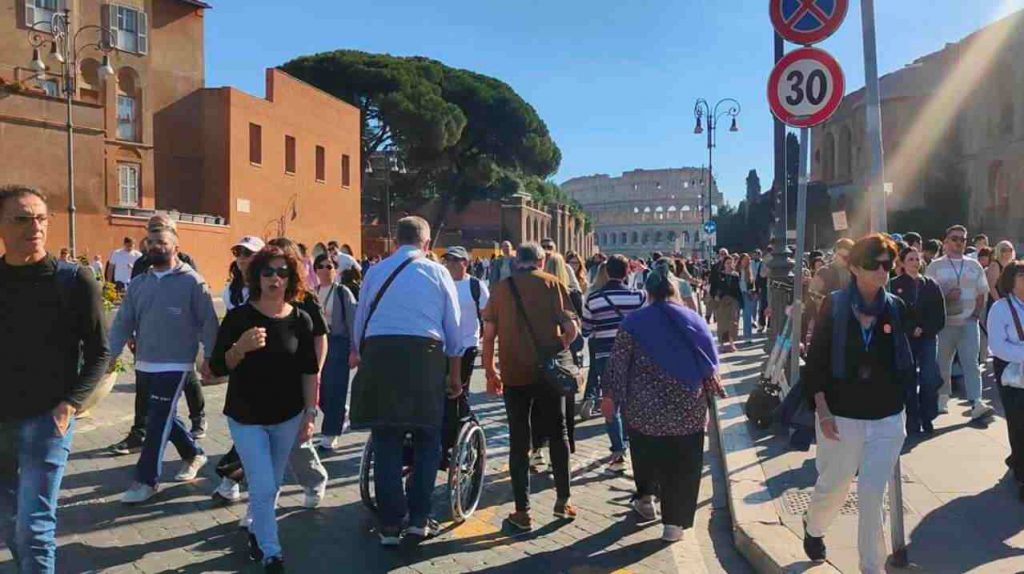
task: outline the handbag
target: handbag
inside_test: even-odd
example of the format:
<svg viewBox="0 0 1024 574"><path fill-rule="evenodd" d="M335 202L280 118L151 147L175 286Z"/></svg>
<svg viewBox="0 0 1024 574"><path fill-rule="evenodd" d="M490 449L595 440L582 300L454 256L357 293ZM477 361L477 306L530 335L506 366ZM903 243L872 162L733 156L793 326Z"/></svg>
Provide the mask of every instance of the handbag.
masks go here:
<svg viewBox="0 0 1024 574"><path fill-rule="evenodd" d="M376 294L369 308L366 319L364 321L359 343L359 350L362 352L363 347L370 322L382 298L398 275L409 265L421 257L417 255L408 258L399 265L388 277Z"/></svg>
<svg viewBox="0 0 1024 574"><path fill-rule="evenodd" d="M1000 381L1003 386L1010 388L1020 389L1024 390L1024 364L1020 363L1009 363L1004 370ZM1012 299L1007 298L1007 300L1018 335L1019 340L1024 344L1024 329Z"/></svg>
<svg viewBox="0 0 1024 574"><path fill-rule="evenodd" d="M527 315L520 295L516 286L514 278L510 278L509 283L518 311L525 323L531 340L539 360L538 370L539 378L546 386L560 396L570 396L579 392L582 382L581 369L575 364L571 351L564 349L551 353L544 352L541 347Z"/></svg>

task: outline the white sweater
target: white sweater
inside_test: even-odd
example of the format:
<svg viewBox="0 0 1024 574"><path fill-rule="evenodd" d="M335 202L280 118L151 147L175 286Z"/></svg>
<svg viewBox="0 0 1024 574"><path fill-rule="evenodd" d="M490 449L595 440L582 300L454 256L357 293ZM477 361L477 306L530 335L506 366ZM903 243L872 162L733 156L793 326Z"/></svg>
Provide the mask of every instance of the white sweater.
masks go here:
<svg viewBox="0 0 1024 574"><path fill-rule="evenodd" d="M1024 343L1020 339L1010 309L1011 300L1015 301L1014 305L1024 325L1024 303L1014 297L1007 297L996 302L989 311L987 323L989 349L992 355L1010 363L1024 363Z"/></svg>

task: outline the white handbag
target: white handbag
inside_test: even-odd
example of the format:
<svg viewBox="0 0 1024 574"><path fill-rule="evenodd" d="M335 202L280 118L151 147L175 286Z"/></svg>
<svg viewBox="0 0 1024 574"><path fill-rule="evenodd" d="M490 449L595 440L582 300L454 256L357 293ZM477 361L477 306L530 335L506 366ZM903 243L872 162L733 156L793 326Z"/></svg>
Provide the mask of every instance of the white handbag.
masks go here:
<svg viewBox="0 0 1024 574"><path fill-rule="evenodd" d="M1024 364L1020 363L1010 363L1003 372L1001 379L1001 384L1006 387L1020 389L1024 390ZM1024 344L1024 329L1012 299L1006 299L1011 312L1018 335L1019 340Z"/></svg>

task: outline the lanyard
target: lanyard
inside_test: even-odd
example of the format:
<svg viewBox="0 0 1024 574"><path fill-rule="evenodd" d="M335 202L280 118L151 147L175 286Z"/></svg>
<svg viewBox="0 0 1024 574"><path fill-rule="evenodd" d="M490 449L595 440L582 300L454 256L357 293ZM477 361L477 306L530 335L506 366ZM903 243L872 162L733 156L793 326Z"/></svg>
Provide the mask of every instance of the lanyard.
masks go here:
<svg viewBox="0 0 1024 574"><path fill-rule="evenodd" d="M862 340L864 344L865 352L869 351L870 345L873 339L874 331L875 321L873 320L870 326L866 328L861 325L860 326Z"/></svg>
<svg viewBox="0 0 1024 574"><path fill-rule="evenodd" d="M961 282L961 278L963 274L966 262L965 260L961 260L961 264L959 270L956 267L952 259L948 259L951 267L952 268L957 279L957 286L959 286Z"/></svg>

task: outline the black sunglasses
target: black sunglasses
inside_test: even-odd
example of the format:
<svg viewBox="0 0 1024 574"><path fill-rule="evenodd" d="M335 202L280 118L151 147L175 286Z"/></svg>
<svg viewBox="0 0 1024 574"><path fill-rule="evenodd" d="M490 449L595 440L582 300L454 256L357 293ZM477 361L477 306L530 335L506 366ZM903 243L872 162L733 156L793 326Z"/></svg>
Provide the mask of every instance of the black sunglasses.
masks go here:
<svg viewBox="0 0 1024 574"><path fill-rule="evenodd" d="M335 269L335 266L331 264L321 264L316 267L316 269Z"/></svg>
<svg viewBox="0 0 1024 574"><path fill-rule="evenodd" d="M266 278L270 278L275 275L280 278L285 279L291 277L291 270L287 267L264 267L260 272L260 276Z"/></svg>
<svg viewBox="0 0 1024 574"><path fill-rule="evenodd" d="M868 271L876 271L880 268L884 268L886 272L892 271L894 263L890 258L885 260L874 260L866 264L863 268Z"/></svg>
<svg viewBox="0 0 1024 574"><path fill-rule="evenodd" d="M232 255L237 258L240 257L251 257L254 253L250 250L243 247L236 247L232 249Z"/></svg>

